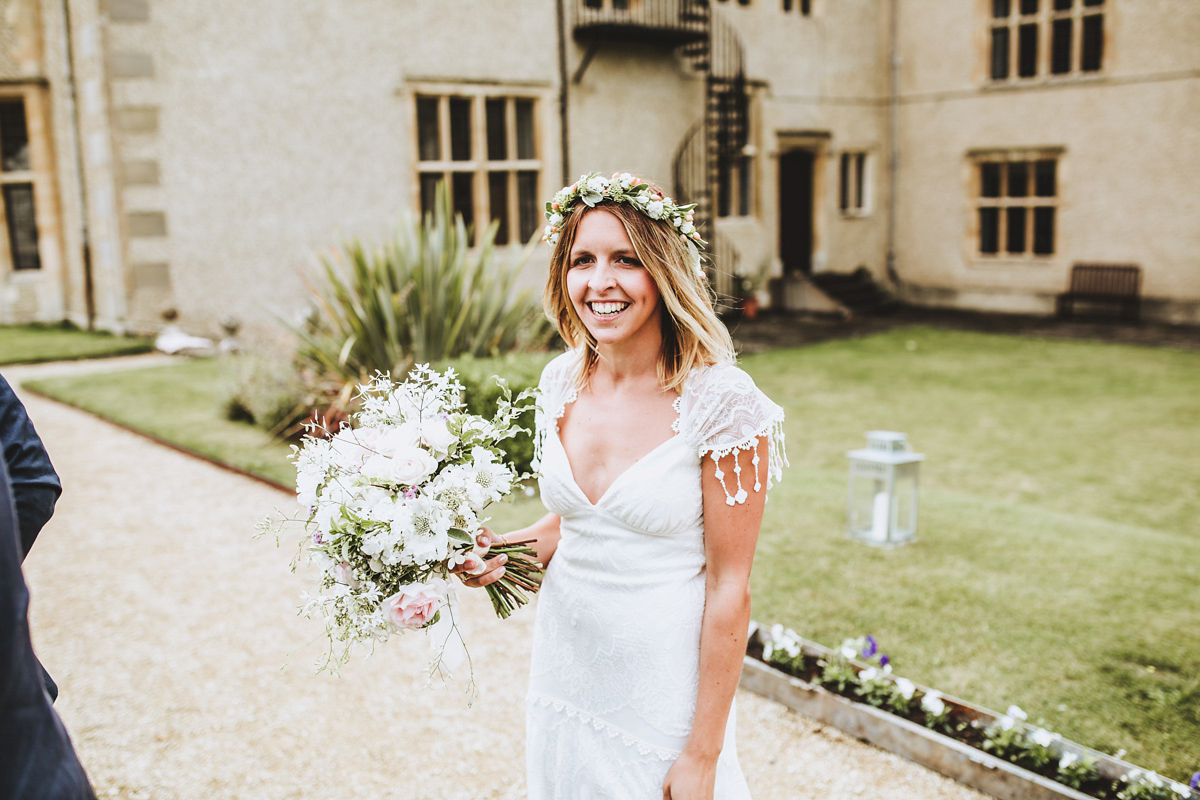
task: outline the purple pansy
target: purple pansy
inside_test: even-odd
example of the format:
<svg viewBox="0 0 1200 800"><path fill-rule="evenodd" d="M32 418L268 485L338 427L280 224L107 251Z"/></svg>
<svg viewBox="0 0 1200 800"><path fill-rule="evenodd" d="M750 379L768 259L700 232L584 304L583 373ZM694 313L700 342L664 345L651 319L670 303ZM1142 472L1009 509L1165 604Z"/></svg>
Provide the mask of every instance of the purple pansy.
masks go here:
<svg viewBox="0 0 1200 800"><path fill-rule="evenodd" d="M1200 790L1200 772L1196 772L1192 777L1189 784L1190 788L1194 790Z"/></svg>
<svg viewBox="0 0 1200 800"><path fill-rule="evenodd" d="M878 650L876 641L870 634L866 638L866 643L862 651L862 657L868 659L875 655Z"/></svg>
<svg viewBox="0 0 1200 800"><path fill-rule="evenodd" d="M886 654L882 654L880 658L880 667L886 667L890 661L890 658Z"/></svg>

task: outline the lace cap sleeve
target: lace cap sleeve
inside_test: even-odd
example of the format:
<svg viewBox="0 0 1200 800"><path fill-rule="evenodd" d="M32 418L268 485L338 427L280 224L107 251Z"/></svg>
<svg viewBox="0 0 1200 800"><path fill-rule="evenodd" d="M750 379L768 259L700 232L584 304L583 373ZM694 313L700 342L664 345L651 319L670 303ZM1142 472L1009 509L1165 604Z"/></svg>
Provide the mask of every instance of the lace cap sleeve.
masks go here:
<svg viewBox="0 0 1200 800"><path fill-rule="evenodd" d="M535 427L533 469L539 471L546 437L549 429L562 414L566 405L574 399L576 392L574 381L575 374L574 369L579 355L574 351L568 351L555 358L544 368L539 381L539 390L535 412Z"/></svg>
<svg viewBox="0 0 1200 800"><path fill-rule="evenodd" d="M787 463L784 445L783 410L758 389L749 375L732 364L717 364L699 371L686 384L680 399L679 432L696 447L699 457L710 456L718 465L717 476L725 490L727 504L744 503L748 496L746 485L750 484L755 492L762 491L764 472L768 489L782 477L782 470ZM734 476L729 476L720 469L719 460L734 451L754 449L759 437L767 437L767 449L765 471L758 452L753 457L753 482L744 479L740 462L735 463Z"/></svg>

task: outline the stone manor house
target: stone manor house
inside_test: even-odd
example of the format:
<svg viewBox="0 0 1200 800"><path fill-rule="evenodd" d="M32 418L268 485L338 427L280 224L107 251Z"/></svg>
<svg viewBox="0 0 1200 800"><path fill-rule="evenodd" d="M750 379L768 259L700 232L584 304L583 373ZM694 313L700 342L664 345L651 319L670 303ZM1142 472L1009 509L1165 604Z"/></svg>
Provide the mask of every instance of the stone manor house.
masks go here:
<svg viewBox="0 0 1200 800"><path fill-rule="evenodd" d="M190 332L212 335L226 313L257 326L305 307L302 273L320 252L348 237L382 239L406 211L429 208L437 180L448 182L456 210L477 227L493 219L509 252L540 231L543 199L584 171L628 171L655 179L679 200L698 202L718 268L768 276L771 301L792 308L823 308L822 279L863 269L905 302L934 306L1050 315L1076 263L1140 266L1143 318L1200 325L1200 3L1195 0L0 0L0 323L67 320L112 330L154 330L169 307ZM529 283L538 282L547 254L539 249L527 267Z"/></svg>

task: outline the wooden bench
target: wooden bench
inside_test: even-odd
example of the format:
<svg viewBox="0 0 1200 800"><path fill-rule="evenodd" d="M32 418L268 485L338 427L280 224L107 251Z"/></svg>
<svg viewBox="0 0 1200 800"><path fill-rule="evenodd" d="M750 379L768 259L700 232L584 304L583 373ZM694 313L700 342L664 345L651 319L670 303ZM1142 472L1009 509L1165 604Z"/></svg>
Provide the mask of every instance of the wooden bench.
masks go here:
<svg viewBox="0 0 1200 800"><path fill-rule="evenodd" d="M1082 303L1088 312L1099 311L1109 313L1115 312L1121 319L1136 321L1140 314L1141 267L1129 265L1109 265L1077 264L1072 267L1068 291L1057 296L1057 312L1059 317L1070 319L1076 315L1076 303Z"/></svg>

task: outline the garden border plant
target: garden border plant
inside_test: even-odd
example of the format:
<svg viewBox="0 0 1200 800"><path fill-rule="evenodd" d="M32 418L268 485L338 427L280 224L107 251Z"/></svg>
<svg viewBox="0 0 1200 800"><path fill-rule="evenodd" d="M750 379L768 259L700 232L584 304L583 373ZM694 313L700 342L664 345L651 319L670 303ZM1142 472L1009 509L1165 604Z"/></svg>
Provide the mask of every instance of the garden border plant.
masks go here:
<svg viewBox="0 0 1200 800"><path fill-rule="evenodd" d="M1028 724L1026 712L1012 705L1004 715L946 695L893 674L889 657L881 652L872 636L847 639L837 650L823 647L778 624L765 629L752 622L747 647L747 660L761 663L784 680L789 676L810 688L819 688L857 704L866 705L924 727L940 735L982 751L1072 790L1058 793L1059 797L1092 797L1101 800L1200 800L1200 771L1191 777L1190 787L1128 763L1070 741L1039 726Z"/></svg>

